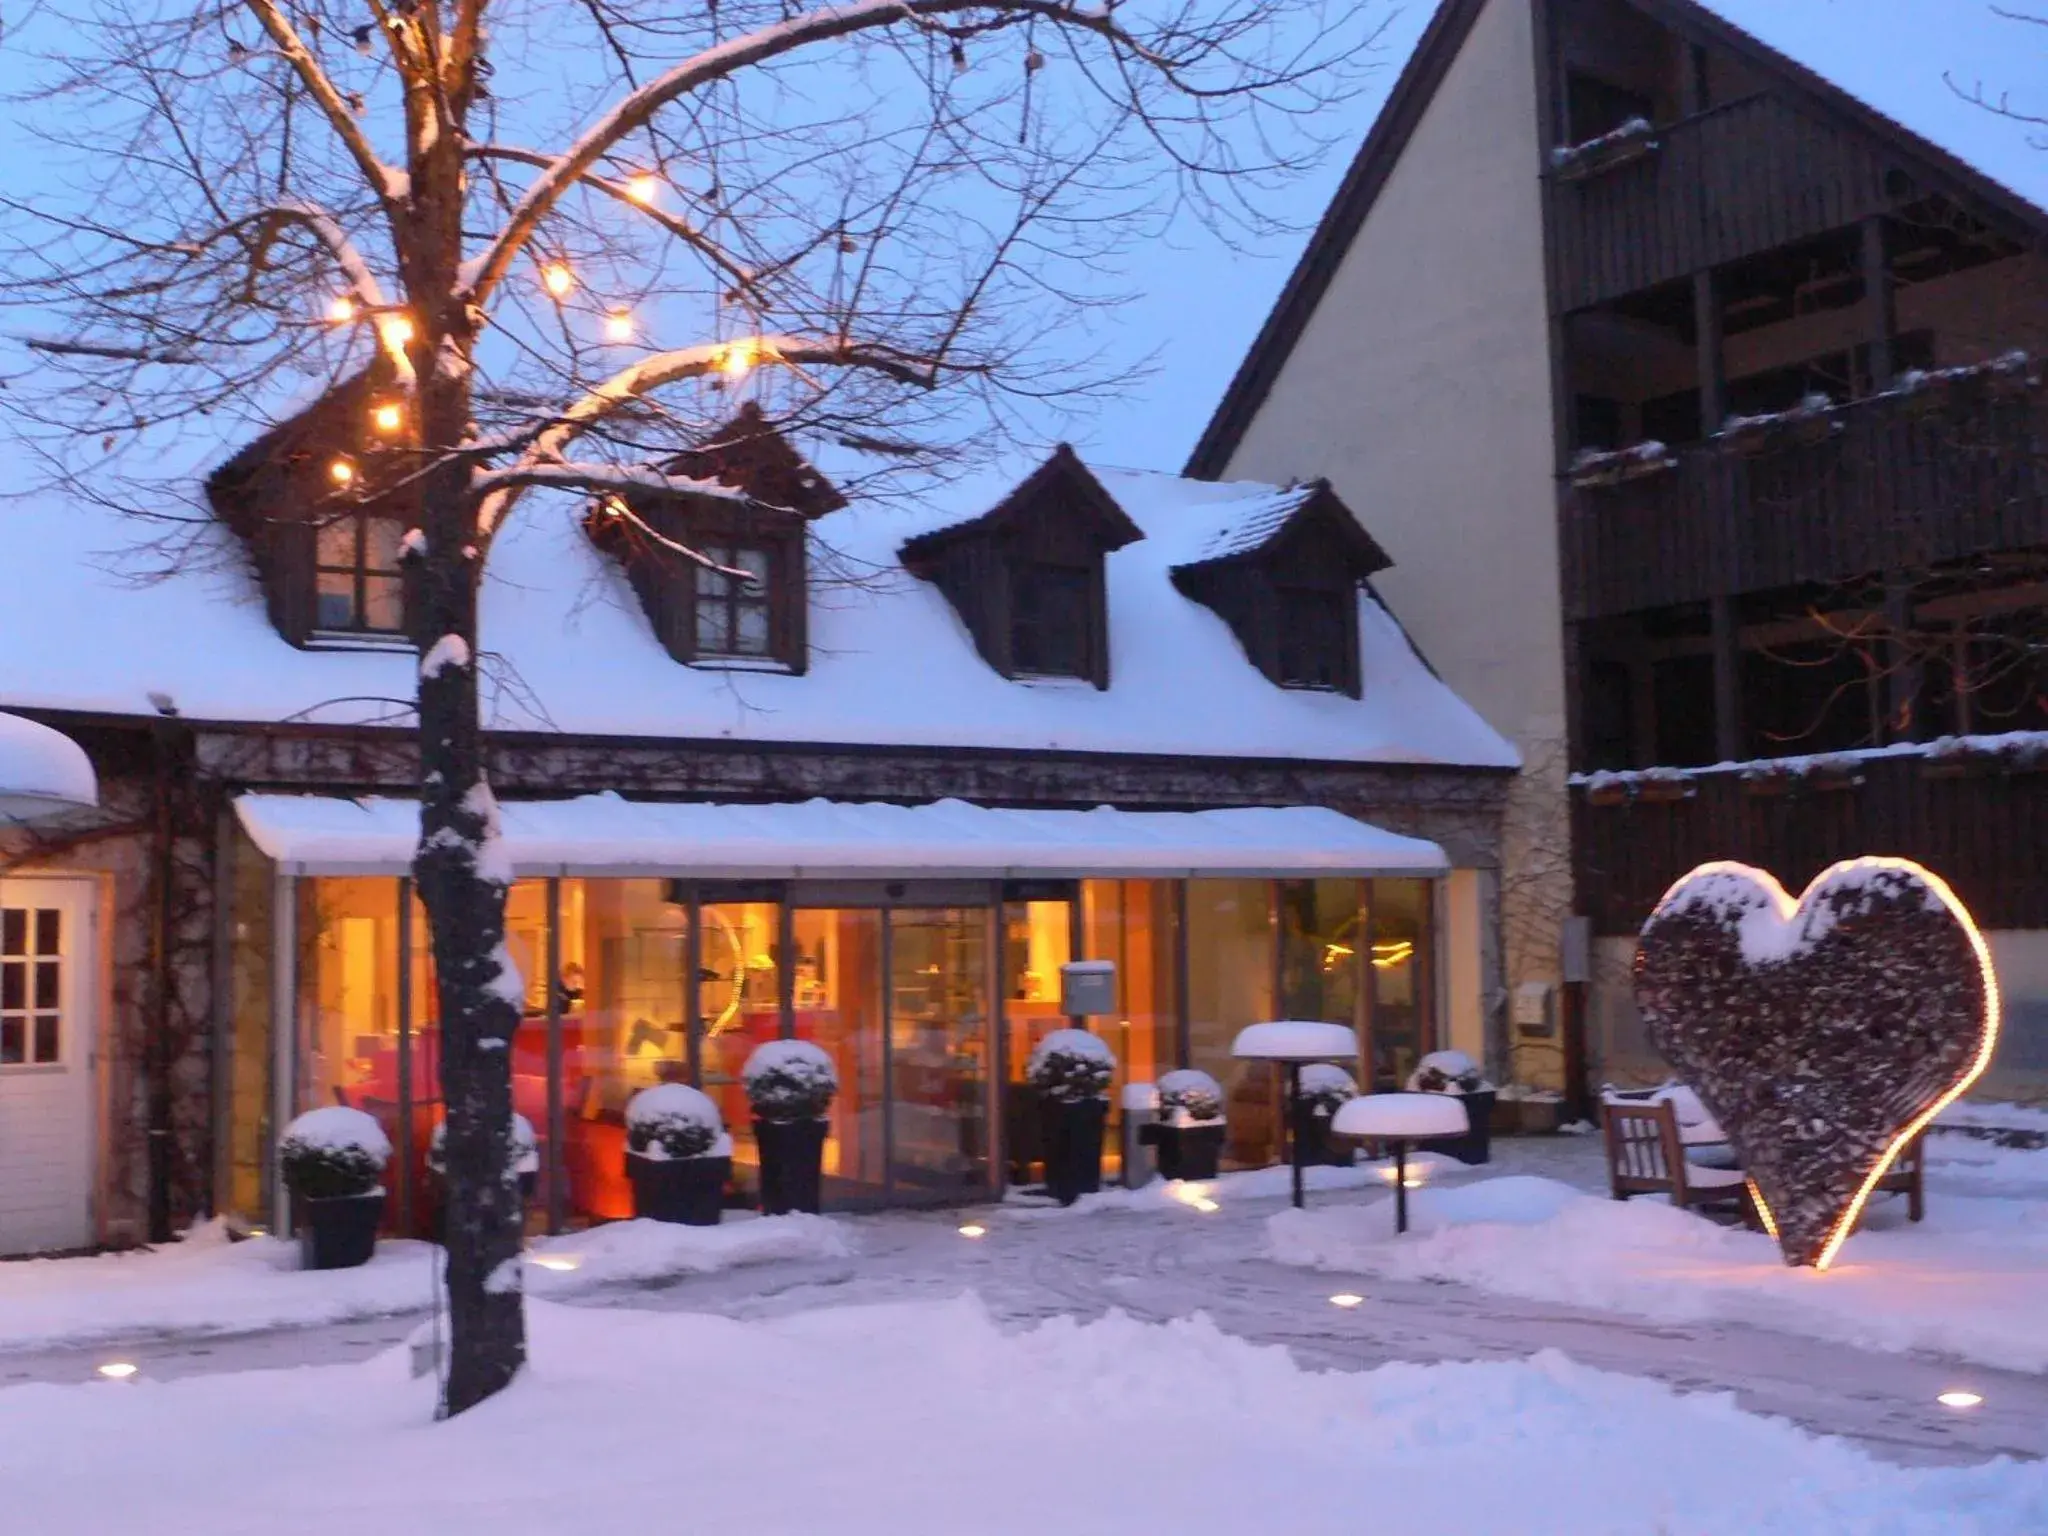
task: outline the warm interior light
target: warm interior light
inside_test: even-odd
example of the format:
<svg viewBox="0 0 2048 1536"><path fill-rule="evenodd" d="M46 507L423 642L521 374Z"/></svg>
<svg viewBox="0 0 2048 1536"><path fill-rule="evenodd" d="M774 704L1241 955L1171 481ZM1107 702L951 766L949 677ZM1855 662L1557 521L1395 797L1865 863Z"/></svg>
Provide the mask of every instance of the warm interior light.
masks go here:
<svg viewBox="0 0 2048 1536"><path fill-rule="evenodd" d="M530 1255L531 1262L543 1268L557 1272L571 1272L580 1268L582 1261L580 1255L565 1253L540 1253Z"/></svg>
<svg viewBox="0 0 2048 1536"><path fill-rule="evenodd" d="M1965 1390L1950 1390L1938 1395L1937 1400L1941 1405L1954 1409L1967 1409L1979 1406L1984 1400L1980 1394Z"/></svg>
<svg viewBox="0 0 2048 1536"><path fill-rule="evenodd" d="M1353 1293L1338 1293L1328 1298L1331 1304L1341 1308L1353 1308L1363 1303L1364 1299L1361 1295Z"/></svg>
<svg viewBox="0 0 2048 1536"><path fill-rule="evenodd" d="M1405 939L1373 943L1372 963L1375 968L1386 969L1405 964L1412 958L1414 950L1413 942Z"/></svg>
<svg viewBox="0 0 2048 1536"><path fill-rule="evenodd" d="M337 295L330 304L327 312L329 320L337 324L344 324L353 321L357 314L357 306L348 295Z"/></svg>
<svg viewBox="0 0 2048 1536"><path fill-rule="evenodd" d="M630 312L623 310L616 310L607 315L605 322L605 335L608 340L617 343L630 342L634 336L634 321Z"/></svg>
<svg viewBox="0 0 2048 1536"><path fill-rule="evenodd" d="M547 292L557 299L565 298L576 286L575 276L567 263L552 260L542 266L541 273L542 282Z"/></svg>
<svg viewBox="0 0 2048 1536"><path fill-rule="evenodd" d="M629 199L643 206L652 206L659 197L661 186L660 178L650 173L638 173L629 178L625 184L626 193Z"/></svg>
<svg viewBox="0 0 2048 1536"><path fill-rule="evenodd" d="M985 1226L977 1223L968 1223L959 1227L959 1232L962 1236L972 1239L977 1239L986 1235L987 1230Z"/></svg>
<svg viewBox="0 0 2048 1536"><path fill-rule="evenodd" d="M351 462L344 458L337 458L330 463L328 472L331 480L337 485L344 486L351 484L355 477L355 469Z"/></svg>
<svg viewBox="0 0 2048 1536"><path fill-rule="evenodd" d="M100 1365L96 1371L102 1377L113 1380L126 1380L137 1374L140 1369L135 1363L124 1361L115 1361Z"/></svg>
<svg viewBox="0 0 2048 1536"><path fill-rule="evenodd" d="M372 411L372 421L377 430L384 433L395 433L403 426L403 411L399 405L387 402L377 405Z"/></svg>

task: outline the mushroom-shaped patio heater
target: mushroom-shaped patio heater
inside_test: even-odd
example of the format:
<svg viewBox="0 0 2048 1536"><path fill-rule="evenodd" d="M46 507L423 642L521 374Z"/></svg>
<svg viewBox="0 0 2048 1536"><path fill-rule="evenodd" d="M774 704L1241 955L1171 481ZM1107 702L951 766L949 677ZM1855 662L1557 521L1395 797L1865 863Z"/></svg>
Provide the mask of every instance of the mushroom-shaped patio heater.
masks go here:
<svg viewBox="0 0 2048 1536"><path fill-rule="evenodd" d="M1356 1061L1359 1054L1358 1037L1350 1027L1327 1022L1286 1020L1252 1024L1240 1030L1233 1043L1232 1056L1238 1059L1279 1062L1285 1069L1292 1166L1292 1203L1295 1208L1303 1207L1303 1115L1299 1090L1299 1071L1304 1064L1328 1061Z"/></svg>
<svg viewBox="0 0 2048 1536"><path fill-rule="evenodd" d="M1469 1129L1469 1117L1462 1095L1434 1093L1387 1093L1358 1096L1338 1107L1332 1122L1332 1133L1388 1141L1395 1154L1396 1229L1398 1234L1407 1231L1406 1158L1411 1142L1464 1135Z"/></svg>
<svg viewBox="0 0 2048 1536"><path fill-rule="evenodd" d="M70 738L46 726L18 716L0 713L0 824L29 821L73 810L96 808L98 792L95 772L84 750Z"/></svg>

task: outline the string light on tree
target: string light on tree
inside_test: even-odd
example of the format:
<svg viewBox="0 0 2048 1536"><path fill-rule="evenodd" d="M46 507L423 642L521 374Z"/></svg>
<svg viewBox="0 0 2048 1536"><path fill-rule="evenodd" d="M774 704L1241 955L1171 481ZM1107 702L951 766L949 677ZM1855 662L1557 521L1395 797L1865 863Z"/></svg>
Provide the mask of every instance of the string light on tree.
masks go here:
<svg viewBox="0 0 2048 1536"><path fill-rule="evenodd" d="M566 262L557 260L545 263L541 270L541 279L544 287L549 294L558 300L566 298L576 287L576 277Z"/></svg>
<svg viewBox="0 0 2048 1536"><path fill-rule="evenodd" d="M404 420L403 410L398 404L391 402L384 402L376 405L372 411L372 423L379 432L387 434L394 434L402 428Z"/></svg>
<svg viewBox="0 0 2048 1536"><path fill-rule="evenodd" d="M329 478L338 486L345 487L354 482L356 472L352 462L346 458L335 458L328 467Z"/></svg>
<svg viewBox="0 0 2048 1536"><path fill-rule="evenodd" d="M642 206L653 206L659 198L661 187L661 179L652 173L642 172L631 176L625 183L626 196L632 201Z"/></svg>
<svg viewBox="0 0 2048 1536"><path fill-rule="evenodd" d="M330 321L336 324L346 324L354 321L357 315L357 307L353 299L346 295L336 295L328 306L327 316Z"/></svg>
<svg viewBox="0 0 2048 1536"><path fill-rule="evenodd" d="M633 317L629 311L621 309L610 312L606 318L604 328L606 339L614 343L625 343L634 340L635 328Z"/></svg>
<svg viewBox="0 0 2048 1536"><path fill-rule="evenodd" d="M415 339L416 331L409 317L401 314L383 316L378 323L380 337L387 349L395 352L403 349Z"/></svg>
<svg viewBox="0 0 2048 1536"><path fill-rule="evenodd" d="M720 355L717 361L718 370L729 379L736 381L745 377L759 359L759 347L753 340L741 340L729 344Z"/></svg>

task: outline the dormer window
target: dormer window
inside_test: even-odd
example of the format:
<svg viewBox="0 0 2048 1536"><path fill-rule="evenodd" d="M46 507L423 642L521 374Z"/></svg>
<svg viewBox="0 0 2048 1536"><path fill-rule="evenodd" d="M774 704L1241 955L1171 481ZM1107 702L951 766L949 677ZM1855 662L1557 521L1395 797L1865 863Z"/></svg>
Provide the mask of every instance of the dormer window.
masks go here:
<svg viewBox="0 0 2048 1536"><path fill-rule="evenodd" d="M1358 608L1362 584L1392 563L1323 480L1281 490L1252 493L1205 507L1209 519L1189 532L1191 558L1171 567L1175 588L1216 612L1231 628L1250 661L1278 686L1363 695Z"/></svg>
<svg viewBox="0 0 2048 1536"><path fill-rule="evenodd" d="M315 538L315 586L314 629L334 634L399 634L404 632L404 580L398 563L405 526L398 517L352 514L333 518L319 526Z"/></svg>
<svg viewBox="0 0 2048 1536"><path fill-rule="evenodd" d="M1069 447L1063 446L989 513L927 532L905 542L899 553L907 571L936 585L956 610L984 659L1002 675L1019 679L1066 677L1109 686L1109 623L1105 556L1143 535Z"/></svg>

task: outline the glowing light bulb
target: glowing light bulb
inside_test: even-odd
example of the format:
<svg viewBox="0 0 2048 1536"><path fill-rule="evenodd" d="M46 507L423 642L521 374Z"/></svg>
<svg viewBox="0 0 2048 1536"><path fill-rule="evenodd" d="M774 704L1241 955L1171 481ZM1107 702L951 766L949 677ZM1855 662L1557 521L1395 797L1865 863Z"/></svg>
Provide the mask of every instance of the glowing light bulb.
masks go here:
<svg viewBox="0 0 2048 1536"><path fill-rule="evenodd" d="M346 486L352 483L355 478L355 469L351 462L344 458L337 458L330 463L328 472L331 480L338 486Z"/></svg>
<svg viewBox="0 0 2048 1536"><path fill-rule="evenodd" d="M662 185L660 178L651 173L639 173L630 177L625 184L626 195L632 201L643 206L652 206L658 199Z"/></svg>
<svg viewBox="0 0 2048 1536"><path fill-rule="evenodd" d="M580 1268L582 1260L579 1255L564 1253L542 1253L529 1256L532 1262L540 1267L557 1272L572 1272Z"/></svg>
<svg viewBox="0 0 2048 1536"><path fill-rule="evenodd" d="M1941 1393L1936 1400L1942 1405L1954 1409L1967 1409L1979 1406L1984 1400L1980 1394L1964 1390L1954 1390Z"/></svg>
<svg viewBox="0 0 2048 1536"><path fill-rule="evenodd" d="M377 405L372 412L372 422L377 430L384 433L395 433L401 429L404 420L402 408L398 404L388 402Z"/></svg>
<svg viewBox="0 0 2048 1536"><path fill-rule="evenodd" d="M978 1239L986 1235L987 1231L986 1227L977 1223L967 1223L958 1229L961 1236L971 1239Z"/></svg>
<svg viewBox="0 0 2048 1536"><path fill-rule="evenodd" d="M327 316L330 321L337 324L345 324L353 321L357 315L357 305L348 295L337 295L331 302L327 311Z"/></svg>
<svg viewBox="0 0 2048 1536"><path fill-rule="evenodd" d="M610 313L606 318L604 330L607 340L616 343L630 342L633 338L635 330L633 318L629 311L617 310Z"/></svg>
<svg viewBox="0 0 2048 1536"><path fill-rule="evenodd" d="M558 299L564 298L575 289L576 283L575 275L565 262L552 261L544 264L541 270L542 283L548 293Z"/></svg>
<svg viewBox="0 0 2048 1536"><path fill-rule="evenodd" d="M1339 1293L1329 1297L1330 1303L1335 1306L1347 1309L1359 1306L1364 1300L1363 1296L1353 1293Z"/></svg>
<svg viewBox="0 0 2048 1536"><path fill-rule="evenodd" d="M387 315L378 321L380 337L388 349L397 351L412 343L416 333L410 318L403 315Z"/></svg>
<svg viewBox="0 0 2048 1536"><path fill-rule="evenodd" d="M730 344L721 355L717 364L719 370L729 378L736 380L745 376L754 365L757 355L755 344L750 341L741 341Z"/></svg>
<svg viewBox="0 0 2048 1536"><path fill-rule="evenodd" d="M136 1375L140 1367L129 1361L115 1361L100 1365L97 1369L97 1375L112 1380L126 1380Z"/></svg>

